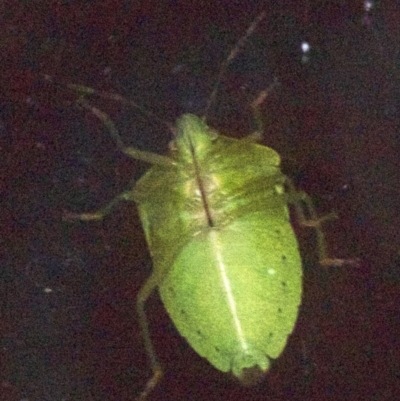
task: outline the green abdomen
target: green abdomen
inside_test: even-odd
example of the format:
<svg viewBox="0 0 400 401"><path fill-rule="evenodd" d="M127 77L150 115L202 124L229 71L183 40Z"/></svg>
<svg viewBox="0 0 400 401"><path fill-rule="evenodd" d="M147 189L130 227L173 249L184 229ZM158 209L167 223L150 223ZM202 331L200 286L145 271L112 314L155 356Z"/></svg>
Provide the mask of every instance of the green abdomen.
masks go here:
<svg viewBox="0 0 400 401"><path fill-rule="evenodd" d="M226 372L232 370L235 375L239 376L243 368L258 365L263 372L269 368L269 358L275 359L280 355L286 344L288 335L292 332L297 318L302 289L301 278L301 263L297 242L290 223L284 218L273 218L267 213L256 213L241 218L222 228L206 228L187 243L180 252L159 289L162 300L178 330L198 353L220 370Z"/></svg>

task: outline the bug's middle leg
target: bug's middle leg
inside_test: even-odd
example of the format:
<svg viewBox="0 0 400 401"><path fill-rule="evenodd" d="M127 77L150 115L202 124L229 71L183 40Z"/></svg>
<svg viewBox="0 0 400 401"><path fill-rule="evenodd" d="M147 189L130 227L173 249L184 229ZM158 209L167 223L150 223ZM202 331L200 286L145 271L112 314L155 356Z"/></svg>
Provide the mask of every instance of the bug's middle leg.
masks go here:
<svg viewBox="0 0 400 401"><path fill-rule="evenodd" d="M320 264L326 266L341 266L350 263L356 262L352 260L333 258L329 257L325 235L321 227L321 225L326 221L338 218L337 214L333 212L323 216L318 216L312 201L309 195L302 191L298 191L291 180L287 178L286 182L288 202L294 205L295 211L299 222L302 226L315 228L317 240L317 246Z"/></svg>
<svg viewBox="0 0 400 401"><path fill-rule="evenodd" d="M94 212L86 213L74 213L68 212L64 213L63 218L64 221L72 220L93 221L99 221L101 220L112 211L115 206L121 201L133 201L132 195L132 191L128 190L118 195L110 201L107 205L100 209Z"/></svg>

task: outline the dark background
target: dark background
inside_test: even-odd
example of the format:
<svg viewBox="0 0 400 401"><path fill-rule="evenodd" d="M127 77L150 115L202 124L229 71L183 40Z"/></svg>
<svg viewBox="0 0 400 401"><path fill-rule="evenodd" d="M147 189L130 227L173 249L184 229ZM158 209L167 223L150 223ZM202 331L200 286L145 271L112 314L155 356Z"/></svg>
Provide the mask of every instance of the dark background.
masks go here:
<svg viewBox="0 0 400 401"><path fill-rule="evenodd" d="M150 373L134 312L135 295L152 268L135 204L123 204L101 223L62 222L63 211L92 211L105 204L149 167L120 154L99 120L75 106L75 93L44 81L43 73L63 82L78 83L123 94L170 122L185 111L201 112L220 68L230 49L264 6L252 9L234 1L192 5L188 2L70 1L31 2L5 0L1 3L0 52L0 129L1 209L0 276L1 282L0 365L0 400L131 400L142 389ZM276 361L263 383L253 388L244 388L197 356L175 330L156 295L149 301L148 310L154 342L165 370L165 378L149 399L163 400L394 400L399 386L399 259L399 120L400 6L394 1L388 6L375 2L368 13L362 1L266 2L266 17L228 70L209 118L210 124L237 138L251 132L250 101L276 77L281 84L262 105L267 124L264 143L281 153L286 171L300 188L311 194L321 215L335 209L341 218L325 227L332 256L362 259L358 266L324 269L317 265L313 235L306 230L297 230L304 256L304 295L298 323L282 356ZM171 136L163 125L120 103L98 98L92 101L112 117L126 143L164 154ZM300 44L305 39L313 46L307 62L303 61Z"/></svg>

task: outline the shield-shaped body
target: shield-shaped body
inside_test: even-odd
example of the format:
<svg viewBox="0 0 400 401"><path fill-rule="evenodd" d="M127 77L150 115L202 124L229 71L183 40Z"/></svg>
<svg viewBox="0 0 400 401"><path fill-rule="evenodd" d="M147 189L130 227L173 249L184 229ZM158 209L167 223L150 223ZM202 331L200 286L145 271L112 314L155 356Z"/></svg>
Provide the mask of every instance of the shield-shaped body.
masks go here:
<svg viewBox="0 0 400 401"><path fill-rule="evenodd" d="M279 156L274 150L258 144L229 138L215 133L198 116L184 115L177 121L177 135L170 156L175 162L169 166L154 165L137 183L131 195L137 203L153 262L153 276L158 284L160 296L171 318L179 331L196 351L218 369L224 372L230 371L239 378L250 368L265 372L271 361L281 354L296 322L302 291L302 270L297 241L290 223L285 188L286 177L281 173Z"/></svg>

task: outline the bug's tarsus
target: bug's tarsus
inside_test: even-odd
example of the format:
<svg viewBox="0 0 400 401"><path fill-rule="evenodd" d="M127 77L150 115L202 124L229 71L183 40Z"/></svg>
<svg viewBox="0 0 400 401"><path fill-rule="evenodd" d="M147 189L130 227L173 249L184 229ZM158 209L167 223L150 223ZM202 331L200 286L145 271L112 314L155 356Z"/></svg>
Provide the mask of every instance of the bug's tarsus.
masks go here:
<svg viewBox="0 0 400 401"><path fill-rule="evenodd" d="M160 368L153 372L153 376L150 378L146 384L144 389L136 399L136 401L142 401L146 400L148 396L161 380L163 375L163 372L160 365L157 366Z"/></svg>
<svg viewBox="0 0 400 401"><path fill-rule="evenodd" d="M101 211L97 211L99 212L87 213L83 213L79 214L70 212L64 212L62 218L63 221L71 221L75 220L90 221L99 221L103 219L104 215Z"/></svg>
<svg viewBox="0 0 400 401"><path fill-rule="evenodd" d="M333 220L338 219L338 216L336 212L332 212L330 213L320 217L318 217L311 219L306 219L303 221L302 221L301 225L307 227L320 227L323 222Z"/></svg>
<svg viewBox="0 0 400 401"><path fill-rule="evenodd" d="M245 44L248 38L252 35L255 30L257 26L266 16L266 12L262 11L256 18L247 30L244 36L242 36L231 50L227 58L221 65L215 84L207 102L203 115L207 116L208 113L215 100L216 96L218 92L221 81L226 71L230 64L241 50Z"/></svg>
<svg viewBox="0 0 400 401"><path fill-rule="evenodd" d="M320 264L325 267L342 267L346 265L350 265L351 266L356 267L360 266L361 262L361 258L348 258L344 259L332 258L327 258L320 261Z"/></svg>

